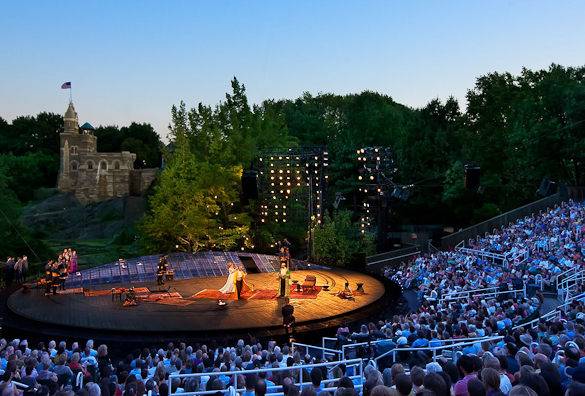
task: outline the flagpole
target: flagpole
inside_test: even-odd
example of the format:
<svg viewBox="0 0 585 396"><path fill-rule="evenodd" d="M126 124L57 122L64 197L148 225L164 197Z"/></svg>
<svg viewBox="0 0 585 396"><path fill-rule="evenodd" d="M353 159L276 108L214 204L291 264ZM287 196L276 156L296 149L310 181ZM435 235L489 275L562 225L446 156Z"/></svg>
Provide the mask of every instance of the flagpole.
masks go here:
<svg viewBox="0 0 585 396"><path fill-rule="evenodd" d="M71 83L69 88L70 92L70 103L72 103L72 85Z"/></svg>

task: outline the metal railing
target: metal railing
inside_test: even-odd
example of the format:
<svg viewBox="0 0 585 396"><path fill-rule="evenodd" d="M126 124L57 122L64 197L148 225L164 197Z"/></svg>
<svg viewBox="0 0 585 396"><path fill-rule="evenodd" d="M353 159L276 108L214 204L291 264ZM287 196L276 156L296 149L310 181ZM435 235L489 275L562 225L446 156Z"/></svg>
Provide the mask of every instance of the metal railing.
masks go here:
<svg viewBox="0 0 585 396"><path fill-rule="evenodd" d="M487 288L468 290L450 293L445 296L438 301L443 304L453 302L460 300L467 300L471 298L481 297L482 298L493 298L499 295L506 294L514 294L515 298L519 292L526 298L526 286L525 283L522 289L506 290L499 290L498 286Z"/></svg>
<svg viewBox="0 0 585 396"><path fill-rule="evenodd" d="M335 349L336 345L337 347L338 339L335 337L322 337L322 348L328 348Z"/></svg>
<svg viewBox="0 0 585 396"><path fill-rule="evenodd" d="M566 278L572 275L580 270L579 266L574 266L566 270L555 276L555 284L557 291L560 287L560 283Z"/></svg>
<svg viewBox="0 0 585 396"><path fill-rule="evenodd" d="M343 359L353 358L348 351L349 350L365 346L375 346L384 342L393 341L390 339L379 339L375 340L342 345L342 352ZM460 338L441 339L437 341L443 344L452 344L471 341L475 342L482 341L490 336L484 336L482 337ZM422 347L423 350L430 347Z"/></svg>
<svg viewBox="0 0 585 396"><path fill-rule="evenodd" d="M396 362L396 354L404 352L430 352L432 355L432 361L436 361L438 356L437 351L442 351L451 350L451 357L455 356L456 349L460 349L464 347L471 346L478 343L487 342L498 341L504 338L503 336L497 336L493 337L487 337L473 341L461 342L448 345L443 345L435 347L423 347L395 348L380 355L374 358L377 367L379 367L379 361L391 355L393 362Z"/></svg>
<svg viewBox="0 0 585 396"><path fill-rule="evenodd" d="M343 355L342 354L342 350L332 348L328 348L324 346L317 346L296 342L292 342L292 347L293 351L299 351L302 357L306 354L315 357L320 355L322 359L326 359L332 357L336 360L341 360ZM319 351L316 353L311 352L314 350Z"/></svg>
<svg viewBox="0 0 585 396"><path fill-rule="evenodd" d="M283 371L290 372L298 371L298 378L295 378L294 384L299 387L300 391L305 387L311 385L310 378L303 379L303 371L324 367L329 371L341 364L345 364L347 373L354 373L348 377L352 379L359 379L358 384L355 385L356 388L361 388L364 382L364 372L363 374L364 362L362 359L353 359L351 360L346 360L298 366L271 368L264 368L249 370L205 373L197 373L185 374L171 373L168 378L167 382L169 391L169 396L178 395L185 396L206 395L215 394L219 392L226 394L233 392L246 392L246 387L240 388L238 382L238 376L262 373L271 373ZM231 381L226 385L226 389L206 391L200 390L188 392L174 392L172 384L178 382L180 383L181 379L190 378L209 377L208 381L221 377L227 377ZM282 394L282 388L279 384L268 388L267 395L271 395ZM329 385L334 384L340 378L329 378L322 381L322 384ZM329 391L335 391L335 386L326 387L325 385L324 390Z"/></svg>
<svg viewBox="0 0 585 396"><path fill-rule="evenodd" d="M498 260L500 265L507 264L507 257L502 254L490 252L485 250L469 248L465 247L460 247L455 250L459 252L479 257L487 261L488 260L495 264Z"/></svg>
<svg viewBox="0 0 585 396"><path fill-rule="evenodd" d="M558 283L558 287L557 291L558 295L558 299L562 302L566 301L573 294L579 291L579 287L585 283L585 269L579 269L562 278L562 280Z"/></svg>

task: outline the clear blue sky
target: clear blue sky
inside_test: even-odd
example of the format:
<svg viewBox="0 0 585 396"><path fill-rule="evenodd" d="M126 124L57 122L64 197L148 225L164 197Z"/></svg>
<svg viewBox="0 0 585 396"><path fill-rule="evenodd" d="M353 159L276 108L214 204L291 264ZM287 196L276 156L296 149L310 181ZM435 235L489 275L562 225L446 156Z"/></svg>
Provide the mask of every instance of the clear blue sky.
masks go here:
<svg viewBox="0 0 585 396"><path fill-rule="evenodd" d="M477 76L493 71L519 72L521 67L542 68L553 62L569 66L585 65L585 1L470 1L411 1L282 0L262 1L143 1L116 0L50 1L0 0L0 117L10 120L19 115L48 111L64 113L68 99L67 92L59 88L63 81L72 81L74 101L82 123L127 125L130 121L151 122L161 134L166 135L170 107L183 98L191 106L198 102L215 103L222 99L234 74L246 85L250 100L255 103L268 98L296 98L303 92L357 93L367 89L382 92L409 106L420 107L434 97L446 98L451 94L462 101Z"/></svg>

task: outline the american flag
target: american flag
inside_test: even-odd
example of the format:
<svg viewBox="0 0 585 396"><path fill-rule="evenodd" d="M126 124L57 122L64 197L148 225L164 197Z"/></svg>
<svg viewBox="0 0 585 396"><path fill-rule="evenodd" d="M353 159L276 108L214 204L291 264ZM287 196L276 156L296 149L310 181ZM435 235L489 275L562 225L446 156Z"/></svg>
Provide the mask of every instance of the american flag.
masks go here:
<svg viewBox="0 0 585 396"><path fill-rule="evenodd" d="M65 82L61 85L61 89L71 89L71 82Z"/></svg>

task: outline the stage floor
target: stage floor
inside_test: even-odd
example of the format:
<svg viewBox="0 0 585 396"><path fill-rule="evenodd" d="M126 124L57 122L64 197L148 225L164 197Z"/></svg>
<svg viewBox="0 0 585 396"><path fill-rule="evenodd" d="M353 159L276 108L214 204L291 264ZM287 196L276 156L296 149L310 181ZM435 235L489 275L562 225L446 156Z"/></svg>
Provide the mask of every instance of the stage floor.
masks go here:
<svg viewBox="0 0 585 396"><path fill-rule="evenodd" d="M165 286L170 286L175 297L166 303L161 302L141 301L134 307L122 307L119 301L113 302L110 293L88 296L81 293L44 296L43 290L33 289L26 293L19 290L10 295L7 302L9 309L18 316L38 322L61 326L118 332L216 332L235 330L278 328L282 325L281 307L282 299L271 298L265 299L251 297L247 300L227 300L227 305L219 306L216 300L193 297L198 293L202 295L222 287L226 277L209 277L167 282ZM294 307L297 326L343 316L374 303L384 295L384 285L370 276L341 269L294 270L291 278L302 283L306 275L315 275L319 286L327 284L331 288L327 291L322 290L313 298L292 298L291 303ZM259 273L247 275L247 282L256 290L264 290L264 296L268 290L278 290L278 280L275 273ZM364 284L365 294L356 296L354 301L342 299L335 295L343 289L346 281L350 283L351 290L355 290L357 282ZM132 286L156 289L157 285L150 283L133 283ZM103 286L101 290L110 290L113 286L129 287L129 284Z"/></svg>

